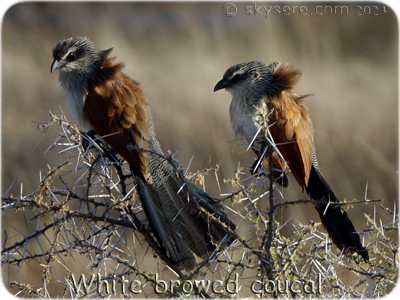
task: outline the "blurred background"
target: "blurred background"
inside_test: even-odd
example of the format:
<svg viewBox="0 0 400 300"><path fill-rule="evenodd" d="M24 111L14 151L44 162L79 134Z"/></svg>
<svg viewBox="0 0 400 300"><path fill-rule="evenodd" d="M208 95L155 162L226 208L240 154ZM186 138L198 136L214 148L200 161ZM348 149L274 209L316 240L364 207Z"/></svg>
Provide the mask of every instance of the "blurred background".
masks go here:
<svg viewBox="0 0 400 300"><path fill-rule="evenodd" d="M243 61L260 60L267 64L274 61L289 62L304 73L295 90L300 94L311 93L315 95L306 99L313 120L317 153L321 170L339 199L364 199L368 184L367 199L383 198L385 207L392 207L398 200L398 25L396 17L390 7L372 2L341 3L337 2L271 2L265 3L235 2L236 8L223 6L227 3L118 3L41 2L16 4L7 11L2 24L2 195L16 179L11 190L15 196L19 194L22 181L24 194L35 190L39 182L39 171L47 173L47 164L54 167L62 161L54 150L42 155L58 134L56 130L51 131L38 143L42 133L32 121L48 121L50 110L60 116L59 104L69 120L73 120L65 105L66 95L58 82L58 72L51 75L52 50L59 40L78 35L86 36L102 50L114 45L113 55L126 64L125 74L140 82L151 108L158 138L164 150L180 150L177 157L184 166L194 157L189 171L194 172L220 163L219 177L221 185L220 192L213 176L206 179L206 190L213 198L232 191L232 186L221 181L232 177L239 164L245 168L243 178L249 176L248 167L253 163L253 155L235 143L228 113L231 97L227 92L214 93L213 88L228 67ZM319 221L319 216L311 206L304 205L282 211L280 216L286 220L291 217L293 222ZM359 231L367 224L363 214L373 215L374 205L358 205L348 213ZM290 188L283 191L286 200L306 198L292 177ZM40 282L39 268L31 267L18 277L23 282ZM4 215L2 220L27 232L26 226L18 225L18 216ZM3 280L16 279L15 275L8 275L9 270L3 269ZM82 273L86 266L75 262L74 271ZM300 13L299 6L307 6L307 15ZM267 18L263 6L272 7ZM53 291L58 294L56 282Z"/></svg>

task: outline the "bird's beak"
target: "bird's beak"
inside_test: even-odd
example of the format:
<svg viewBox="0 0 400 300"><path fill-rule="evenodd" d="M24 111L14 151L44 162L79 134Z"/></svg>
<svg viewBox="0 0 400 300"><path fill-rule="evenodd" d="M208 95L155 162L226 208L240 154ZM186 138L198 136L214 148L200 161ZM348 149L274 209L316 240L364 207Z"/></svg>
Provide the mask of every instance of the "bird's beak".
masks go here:
<svg viewBox="0 0 400 300"><path fill-rule="evenodd" d="M214 92L216 92L217 91L231 86L231 82L230 81L226 79L223 79L219 81L214 88Z"/></svg>
<svg viewBox="0 0 400 300"><path fill-rule="evenodd" d="M58 60L54 60L51 66L51 73L52 73L60 67L60 64Z"/></svg>

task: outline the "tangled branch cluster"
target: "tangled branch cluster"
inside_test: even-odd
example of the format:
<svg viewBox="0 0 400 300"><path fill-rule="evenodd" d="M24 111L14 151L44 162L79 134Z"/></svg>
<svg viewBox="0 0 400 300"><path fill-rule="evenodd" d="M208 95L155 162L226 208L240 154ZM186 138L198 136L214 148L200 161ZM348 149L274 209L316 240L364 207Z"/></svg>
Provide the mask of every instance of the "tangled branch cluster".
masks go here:
<svg viewBox="0 0 400 300"><path fill-rule="evenodd" d="M137 295L141 298L153 296L168 297L180 297L197 296L206 298L219 297L269 297L308 297L312 294L319 297L373 297L385 295L391 291L396 283L398 275L397 266L399 261L396 240L400 218L394 209L384 207L381 199L371 200L366 199L340 204L343 209L364 204L372 205L391 217L391 221L384 224L374 216L365 215L368 226L360 234L371 255L370 262L364 262L358 256L346 257L330 242L320 223L298 224L289 224L289 220L277 219L277 210L283 210L290 205L303 205L314 202L306 199L287 201L267 176L254 176L243 179L239 166L233 177L224 182L232 186L232 193L221 195L219 201L237 224L236 241L227 248L215 250L206 261L199 259L197 267L191 272L184 274L174 269L158 245L144 215L128 165L107 147L80 133L74 124L51 113L51 121L38 123L38 127L46 134L51 127L59 128L59 135L46 151L57 151L65 162L55 167L49 167L48 173L41 178L37 190L16 197L10 194L10 188L2 197L2 208L3 216L21 211L26 220L34 221L36 225L22 229L13 224L3 222L2 259L3 274L8 274L8 285L14 294L42 298L65 297L104 297L108 295L131 297ZM196 183L203 183L207 174L214 173L218 179L218 168L207 168L190 175L169 152L165 158L180 172ZM42 278L40 287L18 280L10 280L10 272L22 273L36 263ZM64 287L55 294L49 293L49 287L56 282ZM76 274L75 268L80 264L84 264L89 275ZM291 234L287 236L282 235L282 229L291 226ZM86 139L86 147L82 147L82 139Z"/></svg>

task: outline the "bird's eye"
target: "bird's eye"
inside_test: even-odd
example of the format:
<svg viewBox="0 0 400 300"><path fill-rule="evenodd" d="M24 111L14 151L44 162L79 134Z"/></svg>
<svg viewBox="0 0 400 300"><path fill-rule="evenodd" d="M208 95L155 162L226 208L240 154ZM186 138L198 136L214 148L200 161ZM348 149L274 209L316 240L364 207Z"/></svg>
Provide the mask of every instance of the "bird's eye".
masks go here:
<svg viewBox="0 0 400 300"><path fill-rule="evenodd" d="M73 60L75 57L75 53L73 52L69 52L67 56L68 61L69 60Z"/></svg>
<svg viewBox="0 0 400 300"><path fill-rule="evenodd" d="M238 81L242 79L243 79L244 75L243 77L243 74L237 74L231 79L234 81Z"/></svg>

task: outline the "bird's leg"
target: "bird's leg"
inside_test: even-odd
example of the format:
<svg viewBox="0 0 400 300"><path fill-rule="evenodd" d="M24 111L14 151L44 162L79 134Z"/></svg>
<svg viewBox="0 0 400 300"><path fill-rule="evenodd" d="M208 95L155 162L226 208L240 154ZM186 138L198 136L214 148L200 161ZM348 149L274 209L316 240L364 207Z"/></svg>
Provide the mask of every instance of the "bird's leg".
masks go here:
<svg viewBox="0 0 400 300"><path fill-rule="evenodd" d="M125 175L121 166L122 159L119 159L115 150L109 147L109 145L104 142L100 139L96 137L97 133L95 130L89 130L89 131L82 133L83 137L82 142L82 147L84 148L85 154L90 147L94 147L93 144L94 142L103 152L105 157L107 157L109 161L116 162L115 168L120 179L121 191L125 197L127 191L126 188L125 180L131 177L132 174Z"/></svg>
<svg viewBox="0 0 400 300"><path fill-rule="evenodd" d="M265 142L261 142L260 144L259 142L259 148L257 149L258 155L257 155L258 157L254 162L250 168L249 168L251 175L255 175L255 174L259 173L261 167L266 157L267 148L268 148ZM256 142L256 140L253 145L254 147Z"/></svg>
<svg viewBox="0 0 400 300"><path fill-rule="evenodd" d="M82 142L82 147L86 153L88 149L93 146L94 142L97 146L99 148L104 152L105 156L109 158L111 161L115 161L120 164L120 160L119 160L116 155L116 151L111 148L103 141L100 138L96 137L97 133L95 130L90 130L82 133L83 137Z"/></svg>
<svg viewBox="0 0 400 300"><path fill-rule="evenodd" d="M86 152L90 146L90 140L96 140L95 135L97 134L95 130L90 130L86 132L82 132L82 137L83 135L82 141L81 143L84 150L84 152Z"/></svg>
<svg viewBox="0 0 400 300"><path fill-rule="evenodd" d="M259 177L263 175L267 177L271 177L273 180L275 182L281 186L287 188L289 185L289 179L285 171L280 167L273 162L272 158L274 151L273 147L271 146L262 145L257 158L249 169L252 176L256 175ZM268 164L269 168L261 168L262 166L266 167L265 162L270 154L271 156L271 165Z"/></svg>
<svg viewBox="0 0 400 300"><path fill-rule="evenodd" d="M249 169L252 176L253 175L254 175L258 173L261 165L262 165L264 159L265 158L260 156L260 157L257 158Z"/></svg>
<svg viewBox="0 0 400 300"><path fill-rule="evenodd" d="M85 152L95 143L101 150L107 154L110 154L115 156L116 152L111 148L103 141L100 138L96 137L97 133L95 130L90 130L86 132L82 132L83 137L82 142L82 146Z"/></svg>

